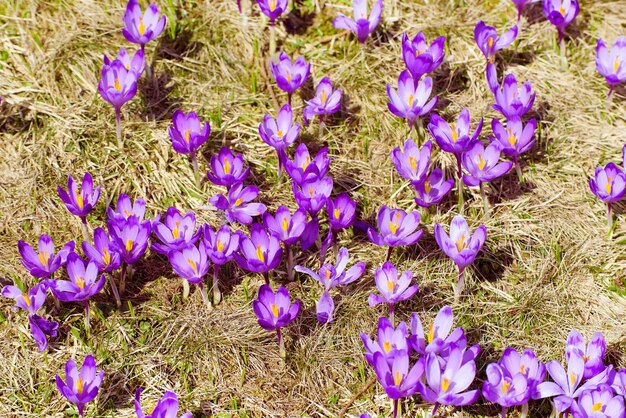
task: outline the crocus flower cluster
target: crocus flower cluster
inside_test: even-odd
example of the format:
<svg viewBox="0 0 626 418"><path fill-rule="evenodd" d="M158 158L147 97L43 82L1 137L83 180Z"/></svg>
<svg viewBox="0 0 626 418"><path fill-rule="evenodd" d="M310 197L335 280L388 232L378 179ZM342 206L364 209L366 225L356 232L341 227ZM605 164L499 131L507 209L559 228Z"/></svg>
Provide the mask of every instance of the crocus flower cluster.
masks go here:
<svg viewBox="0 0 626 418"><path fill-rule="evenodd" d="M353 0L353 19L341 14L333 20L333 26L338 29L350 30L356 35L360 43L364 44L369 35L374 31L379 24L383 8L383 4L382 0L375 0L375 1L368 16L367 9L367 0Z"/></svg>
<svg viewBox="0 0 626 418"><path fill-rule="evenodd" d="M612 233L613 225L613 218L612 205L622 199L626 193L626 174L623 169L619 167L613 162L610 162L603 167L597 167L593 176L589 181L589 186L593 194L606 204L607 208L607 220L609 235ZM623 163L626 163L626 145L622 149Z"/></svg>

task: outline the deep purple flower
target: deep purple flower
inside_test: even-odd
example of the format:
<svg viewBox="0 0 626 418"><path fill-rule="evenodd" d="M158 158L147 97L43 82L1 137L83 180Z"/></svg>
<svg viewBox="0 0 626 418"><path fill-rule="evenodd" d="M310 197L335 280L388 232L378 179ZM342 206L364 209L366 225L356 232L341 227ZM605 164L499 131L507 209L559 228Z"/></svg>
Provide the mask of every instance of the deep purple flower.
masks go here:
<svg viewBox="0 0 626 418"><path fill-rule="evenodd" d="M428 101L432 90L433 82L430 77L426 77L416 83L407 69L399 75L397 92L393 89L391 85L387 84L387 94L389 99L388 106L389 110L395 115L401 118L407 119L408 123L412 127L417 119L422 117L429 113L436 104L438 100L437 96Z"/></svg>
<svg viewBox="0 0 626 418"><path fill-rule="evenodd" d="M316 216L319 210L323 208L332 191L333 185L333 179L329 176L318 178L308 178L298 185L294 180L292 184L292 191L298 206L306 210L312 217Z"/></svg>
<svg viewBox="0 0 626 418"><path fill-rule="evenodd" d="M256 223L250 227L250 238L244 234L241 234L239 242L239 251L233 254L236 262L243 268L251 272L266 273L276 268L282 259L282 251L279 238L273 234L267 232L262 224Z"/></svg>
<svg viewBox="0 0 626 418"><path fill-rule="evenodd" d="M126 221L119 221L111 220L107 223L112 242L112 248L120 254L122 261L128 264L134 264L142 257L148 248L149 238L152 229L150 221L140 222L137 217L131 215Z"/></svg>
<svg viewBox="0 0 626 418"><path fill-rule="evenodd" d="M398 278L398 272L394 265L390 262L385 262L381 268L376 269L375 274L375 280L377 288L381 295L374 294L370 294L368 300L369 306L374 306L380 303L388 303L390 312L393 312L393 305L399 302L410 299L418 290L418 285L411 285L412 276L412 272L408 270L403 272Z"/></svg>
<svg viewBox="0 0 626 418"><path fill-rule="evenodd" d="M333 321L334 313L334 302L328 291L324 291L318 302L316 304L316 314L317 318L320 323L328 323Z"/></svg>
<svg viewBox="0 0 626 418"><path fill-rule="evenodd" d="M193 284L201 284L209 269L210 263L208 258L205 244L202 240L197 248L193 243L180 250L173 250L168 253L168 258L173 269L177 275Z"/></svg>
<svg viewBox="0 0 626 418"><path fill-rule="evenodd" d="M8 285L4 287L1 293L3 297L11 298L15 300L14 310L18 310L20 308L27 311L31 315L35 315L45 302L48 285L48 281L42 281L42 282L34 286L27 292L23 292L19 287L12 285Z"/></svg>
<svg viewBox="0 0 626 418"><path fill-rule="evenodd" d="M208 256L215 265L223 265L229 262L233 257L233 255L239 248L240 237L241 233L237 231L233 233L228 225L222 225L219 230L215 231L208 225L205 225L203 229L204 242Z"/></svg>
<svg viewBox="0 0 626 418"><path fill-rule="evenodd" d="M367 38L376 28L380 22L383 6L382 0L376 0L372 7L368 18L367 9L367 0L353 0L353 19L341 14L333 20L333 26L338 29L350 30L356 35L360 43L364 43Z"/></svg>
<svg viewBox="0 0 626 418"><path fill-rule="evenodd" d="M616 394L626 397L626 369L622 369L611 373L610 380L609 382Z"/></svg>
<svg viewBox="0 0 626 418"><path fill-rule="evenodd" d="M325 176L328 170L330 161L328 157L328 148L324 147L320 149L313 159L309 153L308 149L304 143L300 143L297 147L294 154L294 160L292 161L288 159L285 160L285 167L288 174L297 185L302 185L306 180L321 178Z"/></svg>
<svg viewBox="0 0 626 418"><path fill-rule="evenodd" d="M614 89L616 85L626 81L626 36L620 36L609 51L606 45L602 39L598 39L596 50L596 67L599 73L604 76L611 89Z"/></svg>
<svg viewBox="0 0 626 418"><path fill-rule="evenodd" d="M575 19L579 12L579 5L577 0L543 0L543 7L544 13L548 21L558 28L559 40L561 40L563 36L565 28Z"/></svg>
<svg viewBox="0 0 626 418"><path fill-rule="evenodd" d="M501 150L501 145L496 142L492 142L485 148L480 141L475 141L462 156L462 161L463 167L467 170L469 174L464 174L463 179L464 183L469 186L477 186L484 182L489 182L507 173L512 168L513 163L509 161L499 162Z"/></svg>
<svg viewBox="0 0 626 418"><path fill-rule="evenodd" d="M424 372L424 360L420 358L409 371L409 354L403 350L398 350L395 354L393 364L389 364L384 354L376 351L373 355L373 366L379 381L389 398L395 400L400 398L412 396L418 389L420 379Z"/></svg>
<svg viewBox="0 0 626 418"><path fill-rule="evenodd" d="M138 0L129 0L126 10L123 17L124 25L122 32L125 38L132 43L140 44L142 48L149 42L155 39L160 35L164 28L166 23L166 16L160 16L158 8L154 3L150 4L144 14Z"/></svg>
<svg viewBox="0 0 626 418"><path fill-rule="evenodd" d="M112 104L115 109L117 115L123 105L134 97L137 91L137 81L138 75L133 69L127 69L122 61L115 60L108 65L104 65L101 72L101 77L99 81L98 88L101 95L105 100Z"/></svg>
<svg viewBox="0 0 626 418"><path fill-rule="evenodd" d="M75 243L71 241L64 245L56 255L53 241L48 234L42 234L38 241L38 249L36 252L31 245L25 242L20 240L17 245L21 258L22 265L29 271L31 275L37 278L50 277L57 270L66 263L68 255L74 251Z"/></svg>
<svg viewBox="0 0 626 418"><path fill-rule="evenodd" d="M77 302L86 301L101 291L106 281L105 275L100 275L98 278L99 272L97 265L90 261L86 266L84 261L77 254L73 253L68 256L67 271L70 280L49 280L49 288L57 299L63 302Z"/></svg>
<svg viewBox="0 0 626 418"><path fill-rule="evenodd" d="M479 390L473 390L467 391L467 389L474 379L476 372L476 366L473 360L464 362L465 352L452 343L450 350L449 358L443 370L439 359L437 355L433 353L428 353L425 358L425 370L426 382L419 385L419 389L420 393L425 400L434 404L436 409L438 405L445 405L464 406L475 402L479 395Z"/></svg>
<svg viewBox="0 0 626 418"><path fill-rule="evenodd" d="M265 284L259 288L258 297L252 303L253 310L258 319L258 323L262 328L270 331L287 326L296 318L300 310L300 301L296 300L292 305L288 290L282 286L274 293L269 285Z"/></svg>
<svg viewBox="0 0 626 418"><path fill-rule="evenodd" d="M422 182L429 168L432 146L431 140L426 142L421 149L417 146L413 140L409 138L405 141L403 152L398 146L391 151L390 156L399 174L404 178L413 182Z"/></svg>
<svg viewBox="0 0 626 418"><path fill-rule="evenodd" d="M420 239L423 233L421 229L417 230L420 222L420 216L419 212L415 211L408 214L404 211L400 209L391 209L384 205L379 211L377 217L378 233L370 226L367 232L368 236L371 242L379 246L383 246L387 245L391 247L413 245Z"/></svg>
<svg viewBox="0 0 626 418"><path fill-rule="evenodd" d="M46 349L47 345L47 336L52 337L56 337L59 323L55 321L50 321L36 314L33 314L28 316L31 333L34 339L38 346L39 351L42 352Z"/></svg>
<svg viewBox="0 0 626 418"><path fill-rule="evenodd" d="M263 218L263 222L268 231L276 235L286 246L290 246L294 244L299 240L303 233L306 225L306 211L301 208L295 211L292 215L289 209L285 206L280 206L276 211L275 216L267 212L264 213Z"/></svg>
<svg viewBox="0 0 626 418"><path fill-rule="evenodd" d="M242 155L238 153L234 154L228 147L222 147L217 155L210 156L210 165L213 172L209 171L207 173L207 177L212 183L230 188L233 184L243 182L245 181L249 174L250 168L244 169L244 163Z"/></svg>
<svg viewBox="0 0 626 418"><path fill-rule="evenodd" d="M470 137L470 114L468 109L463 109L460 113L455 123L449 125L446 121L436 114L431 114L428 128L431 134L441 149L447 152L454 154L460 162L461 155L466 151L468 147L476 141L481 132L483 124L483 118L480 119L474 132Z"/></svg>
<svg viewBox="0 0 626 418"><path fill-rule="evenodd" d="M492 129L494 136L489 138L491 142L496 141L499 143L501 150L504 154L517 160L520 155L527 152L534 145L535 141L534 135L536 128L536 120L533 118L524 126L521 119L517 116L507 120L507 125L506 129L498 119L492 119Z"/></svg>
<svg viewBox="0 0 626 418"><path fill-rule="evenodd" d="M577 402L573 402L571 406L571 413L574 418L622 418L626 417L626 410L624 404L624 398L613 393L610 386L606 385L600 385L597 388L583 392Z"/></svg>
<svg viewBox="0 0 626 418"><path fill-rule="evenodd" d="M209 121L202 124L197 114L193 111L186 114L179 109L174 112L172 116L172 125L167 129L172 143L173 149L177 152L183 154L195 154L200 147L207 141L211 131Z"/></svg>
<svg viewBox="0 0 626 418"><path fill-rule="evenodd" d="M335 265L324 264L320 269L318 274L309 269L299 265L295 266L295 270L308 275L321 283L326 292L337 286L346 285L355 281L361 277L365 269L365 262L358 262L346 271L346 269L349 258L348 250L343 246L339 251Z"/></svg>
<svg viewBox="0 0 626 418"><path fill-rule="evenodd" d="M183 215L174 207L170 207L166 212L164 222L157 221L153 225L153 231L161 243L152 242L152 248L156 253L167 255L170 251L183 249L190 245L194 245L202 231L199 228L196 232L196 218L194 213L190 211Z"/></svg>
<svg viewBox="0 0 626 418"><path fill-rule="evenodd" d="M274 25L276 19L280 17L286 10L288 5L288 0L256 0L262 13L266 15L269 19L272 25Z"/></svg>
<svg viewBox="0 0 626 418"><path fill-rule="evenodd" d="M156 404L149 415L145 414L141 406L140 397L143 390L142 388L138 388L135 395L135 399L134 403L136 414L138 418L177 418L178 414L179 404L177 396L173 391L166 391ZM192 418L192 415L189 411L180 416L180 418Z"/></svg>
<svg viewBox="0 0 626 418"><path fill-rule="evenodd" d="M540 362L534 352L530 349L526 349L520 354L514 349L509 347L504 350L502 357L498 363L512 376L518 373L526 376L531 397L534 397L536 391L536 387L545 380L546 372L546 368L544 364Z"/></svg>
<svg viewBox="0 0 626 418"><path fill-rule="evenodd" d="M79 372L74 361L70 359L66 362L65 371L66 380L65 383L57 373L56 378L56 384L59 391L67 400L77 405L79 416L84 417L84 406L95 399L104 376L104 371L96 371L96 365L93 356L87 355Z"/></svg>
<svg viewBox="0 0 626 418"><path fill-rule="evenodd" d="M493 63L497 52L498 51L510 45L516 38L518 34L518 27L514 26L500 36L498 36L495 28L487 25L483 21L479 21L475 27L474 34L475 42L486 58L489 63Z"/></svg>
<svg viewBox="0 0 626 418"><path fill-rule="evenodd" d="M271 71L275 79L278 86L281 90L285 91L290 95L305 83L310 73L310 63L306 62L304 57L300 56L292 63L291 59L285 52L281 52L279 56L279 63L270 62Z"/></svg>
<svg viewBox="0 0 626 418"><path fill-rule="evenodd" d="M578 331L572 330L568 336L566 342L566 352L568 359L571 354L572 350L582 357L585 367L583 378L588 379L593 377L604 370L606 366L604 365L603 360L606 350L606 343L603 334L599 332L595 333L587 345L585 345L585 339Z"/></svg>
<svg viewBox="0 0 626 418"><path fill-rule="evenodd" d="M486 238L486 227L482 224L475 230L473 234L470 231L467 223L463 216L459 215L454 217L450 225L450 235L446 234L441 224L435 224L434 231L435 238L439 246L445 254L453 260L460 270L463 270L473 262L484 243Z"/></svg>
<svg viewBox="0 0 626 418"><path fill-rule="evenodd" d="M261 215L266 211L266 206L261 203L252 202L258 195L258 188L255 186L248 186L244 187L242 183L238 183L229 189L227 197L222 194L215 195L209 199L209 203L216 207L216 208L225 212L225 216L228 222L239 222L246 225L252 223L253 217Z"/></svg>
<svg viewBox="0 0 626 418"><path fill-rule="evenodd" d="M121 221L122 222L132 217L137 219L140 223L144 218L146 206L144 199L138 198L133 203L127 194L120 194L116 203L115 210L109 207L107 208L107 212L109 219L117 222Z"/></svg>
<svg viewBox="0 0 626 418"><path fill-rule="evenodd" d="M99 186L94 189L92 177L89 173L85 173L80 188L71 176L68 176L68 188L66 192L60 185L57 189L59 195L69 212L84 219L93 209L99 200L101 188Z"/></svg>
<svg viewBox="0 0 626 418"><path fill-rule="evenodd" d="M523 9L526 5L531 3L541 1L539 0L511 0L517 9L518 11L518 15L517 20L519 21L521 18Z"/></svg>
<svg viewBox="0 0 626 418"><path fill-rule="evenodd" d="M590 179L589 184L591 191L600 199L604 202L609 204L621 200L626 192L626 174L616 165L610 161L604 168L600 167L596 168L594 176Z"/></svg>
<svg viewBox="0 0 626 418"><path fill-rule="evenodd" d="M336 230L346 229L353 225L356 215L356 202L352 200L347 192L341 192L334 200L331 198L327 199L326 206L329 223L331 229Z"/></svg>
<svg viewBox="0 0 626 418"><path fill-rule="evenodd" d="M424 329L418 315L414 312L411 316L410 324L411 336L408 338L412 348L422 356L431 353L446 357L449 353L451 345L462 349L466 347L466 340L463 328L459 327L451 331L453 322L453 313L450 306L444 306L438 313L433 321L428 326L427 333Z"/></svg>
<svg viewBox="0 0 626 418"><path fill-rule="evenodd" d="M412 183L416 193L415 201L419 206L428 207L439 204L441 201L453 187L455 183L455 179L445 179L442 170L439 168L435 168L430 174L426 176L422 182L416 183Z"/></svg>
<svg viewBox="0 0 626 418"><path fill-rule="evenodd" d="M121 257L105 230L99 227L94 230L94 245L92 245L88 242L83 242L82 245L83 252L91 261L95 263L100 271L109 272L117 270L121 264Z"/></svg>
<svg viewBox="0 0 626 418"><path fill-rule="evenodd" d="M489 87L493 94L496 102L492 107L507 118L520 117L520 118L530 110L534 102L536 94L533 91L530 81L525 82L521 87L518 87L517 80L513 74L509 74L505 76L502 86L498 84L495 64L488 64L486 73Z"/></svg>
<svg viewBox="0 0 626 418"><path fill-rule="evenodd" d="M259 135L264 142L274 148L278 151L283 150L290 146L299 136L301 128L300 124L294 123L292 110L290 104L285 104L279 111L275 120L270 114L265 114L263 121L258 127Z"/></svg>
<svg viewBox="0 0 626 418"><path fill-rule="evenodd" d="M134 71L137 75L138 79L143 73L145 69L144 52L143 50L137 50L132 58L125 48L121 48L117 55L116 59L122 62L127 70ZM104 65L109 65L113 62L104 54Z"/></svg>
<svg viewBox="0 0 626 418"><path fill-rule="evenodd" d="M445 55L444 46L446 38L443 36L437 38L429 46L426 40L424 34L420 32L411 40L405 32L402 37L402 53L405 64L412 76L414 80L420 80L423 75L432 72L438 68L441 64Z"/></svg>
<svg viewBox="0 0 626 418"><path fill-rule="evenodd" d="M321 119L326 115L331 115L338 111L341 105L342 91L340 88L333 91L332 83L328 77L324 77L319 83L316 89L315 97L308 101L306 101L306 106L303 112L305 123L307 126L314 116L319 115Z"/></svg>
<svg viewBox="0 0 626 418"><path fill-rule="evenodd" d="M373 341L366 333L361 333L360 336L366 350L364 354L366 360L373 366L374 364L374 354L378 352L382 354L391 366L395 356L400 350L410 354L411 348L408 342L408 330L405 322L400 322L396 329L389 319L383 316L379 318L377 333L377 341Z"/></svg>

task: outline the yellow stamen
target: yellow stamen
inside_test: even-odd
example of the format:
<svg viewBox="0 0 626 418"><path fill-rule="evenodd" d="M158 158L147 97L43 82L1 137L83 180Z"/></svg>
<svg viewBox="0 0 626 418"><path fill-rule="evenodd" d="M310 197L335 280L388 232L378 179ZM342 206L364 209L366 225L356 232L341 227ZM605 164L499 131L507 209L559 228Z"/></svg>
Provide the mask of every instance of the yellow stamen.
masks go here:
<svg viewBox="0 0 626 418"><path fill-rule="evenodd" d="M105 266L107 266L110 264L111 260L111 255L107 248L104 248L103 250L102 261Z"/></svg>
<svg viewBox="0 0 626 418"><path fill-rule="evenodd" d="M404 376L398 371L396 371L394 377L395 385L398 386L401 384Z"/></svg>
<svg viewBox="0 0 626 418"><path fill-rule="evenodd" d="M592 405L592 412L601 412L603 407L603 404L601 402L597 402Z"/></svg>
<svg viewBox="0 0 626 418"><path fill-rule="evenodd" d="M279 309L277 305L275 304L271 304L270 307L272 312L275 317L278 317L279 313Z"/></svg>
<svg viewBox="0 0 626 418"><path fill-rule="evenodd" d="M311 162L310 156L307 156L304 162L301 167L302 167L303 172L308 167Z"/></svg>
<svg viewBox="0 0 626 418"><path fill-rule="evenodd" d="M326 269L325 272L325 276L328 281L330 278L331 273L330 270Z"/></svg>
<svg viewBox="0 0 626 418"><path fill-rule="evenodd" d="M282 229L285 231L289 230L288 229L289 223L287 219L288 218L283 218L281 225Z"/></svg>
<svg viewBox="0 0 626 418"><path fill-rule="evenodd" d="M333 212L333 214L335 218L335 219L339 219L341 214L341 211L337 208L335 208Z"/></svg>
<svg viewBox="0 0 626 418"><path fill-rule="evenodd" d="M560 14L563 16L565 16L566 12L566 10L563 6L562 4L559 9Z"/></svg>
<svg viewBox="0 0 626 418"><path fill-rule="evenodd" d="M463 233L461 236L456 242L457 251L460 252L464 249L467 248L467 244L465 241L465 236Z"/></svg>
<svg viewBox="0 0 626 418"><path fill-rule="evenodd" d="M85 285L85 281L83 276L77 276L75 280L76 285L81 289L83 289Z"/></svg>
<svg viewBox="0 0 626 418"><path fill-rule="evenodd" d="M589 361L590 357L589 355L584 355L582 356L584 363L587 363Z"/></svg>
<svg viewBox="0 0 626 418"><path fill-rule="evenodd" d="M450 383L448 379L447 378L443 378L443 379L441 382L441 389L442 391L447 392L450 386Z"/></svg>
<svg viewBox="0 0 626 418"><path fill-rule="evenodd" d="M283 130L278 130L276 133L276 134L279 138L283 138L284 134L282 131Z"/></svg>
<svg viewBox="0 0 626 418"><path fill-rule="evenodd" d="M391 232L391 233L395 235L398 229L398 225L395 223L390 221L389 224L389 228Z"/></svg>
<svg viewBox="0 0 626 418"><path fill-rule="evenodd" d="M172 230L172 234L174 239L178 239L180 235L179 229L180 223L178 220L175 224L175 226Z"/></svg>
<svg viewBox="0 0 626 418"><path fill-rule="evenodd" d="M425 181L424 184L424 189L426 193L430 193L431 189L431 186L429 181Z"/></svg>
<svg viewBox="0 0 626 418"><path fill-rule="evenodd" d="M575 373L571 372L570 375L570 381L572 385L574 385L576 381L578 376Z"/></svg>
<svg viewBox="0 0 626 418"><path fill-rule="evenodd" d="M190 129L188 129L184 131L184 136L187 143L191 142L190 141Z"/></svg>
<svg viewBox="0 0 626 418"><path fill-rule="evenodd" d="M507 394L509 391L511 387L511 383L507 381L504 381L502 386L501 391L503 394Z"/></svg>
<svg viewBox="0 0 626 418"><path fill-rule="evenodd" d="M77 190L75 195L75 199L77 204L80 209L82 209L84 205L84 201L82 196L79 190Z"/></svg>
<svg viewBox="0 0 626 418"><path fill-rule="evenodd" d="M493 46L494 42L493 38L491 37L489 37L488 40L488 47L491 48Z"/></svg>
<svg viewBox="0 0 626 418"><path fill-rule="evenodd" d="M395 281L392 279L388 279L387 282L387 289L391 292L393 292L395 288Z"/></svg>
<svg viewBox="0 0 626 418"><path fill-rule="evenodd" d="M132 249L134 244L133 240L129 239L130 240L127 240L125 245L126 251L130 252Z"/></svg>
<svg viewBox="0 0 626 418"><path fill-rule="evenodd" d="M455 143L458 141L459 137L458 131L457 131L455 123L453 123L450 125L451 131L451 140Z"/></svg>
<svg viewBox="0 0 626 418"><path fill-rule="evenodd" d="M123 212L127 218L128 217L131 215L129 211L126 209L124 209Z"/></svg>
<svg viewBox="0 0 626 418"><path fill-rule="evenodd" d="M392 347L392 344L388 341L384 341L383 346L384 349L386 353L389 353Z"/></svg>
<svg viewBox="0 0 626 418"><path fill-rule="evenodd" d="M260 245L259 244L256 248L256 253L257 259L261 261L261 262L265 262L265 254L264 254Z"/></svg>
<svg viewBox="0 0 626 418"><path fill-rule="evenodd" d="M39 261L40 261L42 265L47 266L49 262L49 254L47 251L43 251L38 255Z"/></svg>
<svg viewBox="0 0 626 418"><path fill-rule="evenodd" d="M481 170L481 171L485 168L486 164L486 162L483 158L483 155L481 154L479 154L478 159L479 157L478 166L479 170Z"/></svg>
<svg viewBox="0 0 626 418"><path fill-rule="evenodd" d="M231 170L231 165L227 158L225 156L223 159L223 170L226 175L230 174Z"/></svg>
<svg viewBox="0 0 626 418"><path fill-rule="evenodd" d="M612 178L609 176L607 179L607 183L605 187L607 194L611 194L612 190Z"/></svg>
<svg viewBox="0 0 626 418"><path fill-rule="evenodd" d="M22 296L27 306L30 307L31 305L31 301L29 295L27 293L23 293Z"/></svg>
<svg viewBox="0 0 626 418"><path fill-rule="evenodd" d="M145 32L146 29L143 21L143 16L140 16L139 19L138 31L141 37L142 36L146 33Z"/></svg>
<svg viewBox="0 0 626 418"><path fill-rule="evenodd" d="M615 58L613 68L614 68L614 72L618 72L620 65L619 58L620 58L619 56Z"/></svg>
<svg viewBox="0 0 626 418"><path fill-rule="evenodd" d="M417 165L417 161L415 157L411 156L408 158L409 164L413 172L416 172Z"/></svg>
<svg viewBox="0 0 626 418"><path fill-rule="evenodd" d="M524 375L528 374L527 373L526 367L523 363L520 367L519 372Z"/></svg>
<svg viewBox="0 0 626 418"><path fill-rule="evenodd" d="M313 197L314 195L314 189L311 187L309 187L308 190L310 197Z"/></svg>
<svg viewBox="0 0 626 418"><path fill-rule="evenodd" d="M83 393L84 389L84 382L83 378L79 377L76 383L76 391L79 395Z"/></svg>
<svg viewBox="0 0 626 418"><path fill-rule="evenodd" d="M223 242L218 239L216 243L217 250L221 252L223 252L225 245Z"/></svg>
<svg viewBox="0 0 626 418"><path fill-rule="evenodd" d="M434 340L435 334L434 329L434 325L432 322L429 326L429 331L427 335L428 344L429 343L430 343Z"/></svg>
<svg viewBox="0 0 626 418"><path fill-rule="evenodd" d="M195 263L192 259L188 258L187 261L190 266L194 272L197 272L196 264Z"/></svg>
<svg viewBox="0 0 626 418"><path fill-rule="evenodd" d="M328 97L326 89L323 89L322 91L321 100L322 104L326 104L327 99Z"/></svg>
<svg viewBox="0 0 626 418"><path fill-rule="evenodd" d="M125 67L127 70L130 70L130 64L126 64Z"/></svg>
<svg viewBox="0 0 626 418"><path fill-rule="evenodd" d="M277 5L277 1L276 0L272 0L271 2L270 0L269 7L270 11L275 11Z"/></svg>
<svg viewBox="0 0 626 418"><path fill-rule="evenodd" d="M115 90L120 91L121 91L121 85L118 78L116 77L114 82L114 86Z"/></svg>
<svg viewBox="0 0 626 418"><path fill-rule="evenodd" d="M512 131L512 128L508 128L508 141L512 147L513 146L514 146L516 142L516 138Z"/></svg>
<svg viewBox="0 0 626 418"><path fill-rule="evenodd" d="M291 82L292 78L292 77L289 70L286 70L286 78L289 83Z"/></svg>
<svg viewBox="0 0 626 418"><path fill-rule="evenodd" d="M243 199L239 198L235 201L235 206L237 207L241 205L242 204L242 200Z"/></svg>
<svg viewBox="0 0 626 418"><path fill-rule="evenodd" d="M412 107L414 99L414 95L412 94L410 94L408 98L407 102L410 108L411 107Z"/></svg>

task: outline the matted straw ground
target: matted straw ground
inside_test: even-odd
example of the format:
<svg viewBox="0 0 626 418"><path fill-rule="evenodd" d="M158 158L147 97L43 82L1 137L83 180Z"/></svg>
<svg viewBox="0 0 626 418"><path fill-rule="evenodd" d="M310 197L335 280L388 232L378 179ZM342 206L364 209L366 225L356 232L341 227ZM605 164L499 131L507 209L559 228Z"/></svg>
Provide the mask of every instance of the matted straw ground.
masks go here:
<svg viewBox="0 0 626 418"><path fill-rule="evenodd" d="M141 79L138 96L123 108L124 151L116 149L113 109L97 95L97 86L103 53L113 57L120 47L131 47L121 35L123 1L11 0L0 5L0 214L0 272L3 284L33 281L20 264L15 242L21 238L33 244L41 233L49 233L56 243L81 239L80 221L67 212L55 191L68 177L90 171L104 192L96 213L89 217L92 226L104 225L105 207L121 192L146 199L150 217L172 205L196 212L202 222L218 225L216 213L202 209L208 197L223 190L206 182L196 190L190 162L172 151L166 130L174 109L194 110L213 124L210 141L202 148L201 168L223 144L243 153L261 198L273 211L280 203L295 206L286 178L277 183L274 152L259 139L257 127L264 114L277 112L269 88L281 103L286 100L263 68L269 35L257 7L246 6L247 26L237 12L235 1L160 1L169 19L165 34L146 48L155 79ZM463 300L453 305L454 266L438 249L431 232L436 221L448 225L456 210L453 197L422 219L426 233L416 247L395 251L392 261L401 269L412 269L420 294L398 308L397 318L405 321L414 310L427 322L444 304L452 304L457 324L465 327L470 342L482 345L476 388L484 377L484 365L497 359L506 346L534 348L542 360L562 359L566 334L574 327L587 336L602 330L608 342L608 361L625 367L625 268L626 221L620 213L613 240L607 238L604 206L589 192L588 179L597 165L620 160L625 137L625 95L619 90L608 113L605 102L607 87L594 68L595 43L598 36L612 42L625 31L626 5L623 1L585 1L567 42L568 70L561 70L554 28L542 17L540 6L533 6L522 20L519 41L498 56L499 69L531 81L538 94L533 114L542 120L538 140L525 165L526 184L520 186L514 172L493 183L488 195L492 205L486 244L470 273ZM364 260L368 267L362 280L334 294L337 309L334 323L318 325L314 308L321 287L303 275L287 287L304 302L301 316L286 331L288 358L280 361L275 335L258 327L250 303L263 278L231 267L224 304L208 313L197 290L185 301L181 299L181 284L163 258L150 254L138 265L121 313L114 309L109 291L96 299L91 338L84 332L81 307L69 304L53 315L62 325L47 354L38 352L29 334L24 313L13 313L10 300L1 301L0 349L0 415L8 417L61 416L74 410L57 391L53 380L68 358L82 359L91 352L106 375L96 403L87 407L89 417L134 416L132 400L136 387L144 387L146 404L153 403L167 388L178 392L182 408L198 416L334 416L375 375L363 358L359 332L374 333L383 308L368 308L367 295L374 290L373 273L386 254L357 231L341 233L341 244L349 249L352 260ZM311 61L314 82L326 75L345 92L342 110L319 139L317 122L302 132L302 139L315 149L328 145L336 193L345 189L358 201L363 220L372 221L381 204L415 210L410 188L399 179L387 155L406 139L406 126L386 109L385 83L394 85L402 66L400 34L424 31L429 39L446 34L446 61L435 74L435 91L441 102L436 111L449 120L468 106L474 123L480 115L485 117L484 141L490 131L492 97L484 78L484 58L473 42L473 26L480 18L502 30L511 25L516 13L508 0L385 2L382 21L363 55L355 37L334 29L331 22L338 12L351 13L348 1L322 2L321 14L311 2L299 6L305 17L289 16L288 26L278 25L278 47ZM347 413L386 416L390 405L378 383L359 396ZM473 189L465 210L472 229L483 221L482 201ZM480 405L462 411L444 410L448 416L494 416L499 409ZM406 417L422 413L427 407L416 397L401 404ZM300 116L304 98L312 97L311 82L295 98L295 110ZM433 159L453 175L453 160L438 150ZM315 254L298 254L296 263L318 268ZM549 416L549 404L534 404L531 416ZM282 265L273 281L286 282Z"/></svg>

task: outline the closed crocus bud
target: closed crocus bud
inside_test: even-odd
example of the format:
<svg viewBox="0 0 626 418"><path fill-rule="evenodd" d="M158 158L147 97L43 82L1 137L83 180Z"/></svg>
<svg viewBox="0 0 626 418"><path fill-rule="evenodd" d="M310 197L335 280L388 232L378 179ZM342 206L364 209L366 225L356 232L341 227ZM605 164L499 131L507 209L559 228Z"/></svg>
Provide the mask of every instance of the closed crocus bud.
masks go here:
<svg viewBox="0 0 626 418"><path fill-rule="evenodd" d="M143 73L145 69L144 51L140 50L136 51L132 58L125 48L121 48L117 55L116 59L122 62L127 70L134 71L139 79ZM109 65L113 62L104 54L104 65Z"/></svg>
<svg viewBox="0 0 626 418"><path fill-rule="evenodd" d="M353 0L353 20L342 14L333 20L333 26L338 29L350 30L356 35L360 43L364 43L369 35L374 31L380 22L383 6L382 0L376 0L373 5L371 11L368 16L367 9L367 0Z"/></svg>
<svg viewBox="0 0 626 418"><path fill-rule="evenodd" d="M500 36L498 36L495 28L487 25L483 21L479 21L476 26L474 32L475 42L489 63L493 63L497 52L498 51L508 46L516 39L518 32L517 25L505 32Z"/></svg>
<svg viewBox="0 0 626 418"><path fill-rule="evenodd" d="M183 154L195 154L200 147L206 142L211 132L209 122L202 124L198 116L195 112L190 112L186 114L180 110L176 110L172 116L172 125L169 127L168 132L172 142L173 149L177 152Z"/></svg>
<svg viewBox="0 0 626 418"><path fill-rule="evenodd" d="M423 33L419 33L412 39L404 32L402 39L402 53L405 64L407 68L415 80L420 80L423 75L435 71L441 64L445 55L444 46L446 38L442 36L436 39L429 45Z"/></svg>
<svg viewBox="0 0 626 418"><path fill-rule="evenodd" d="M404 178L413 182L421 182L424 178L430 164L432 141L427 141L421 149L415 143L412 139L407 139L404 144L404 151L397 147L391 151L390 156L399 174Z"/></svg>
<svg viewBox="0 0 626 418"><path fill-rule="evenodd" d="M123 17L124 25L122 32L124 36L129 42L139 44L143 48L149 42L155 39L160 35L164 28L166 23L166 16L160 16L158 8L155 4L151 3L144 13L138 1L139 0L129 0L126 10Z"/></svg>
<svg viewBox="0 0 626 418"><path fill-rule="evenodd" d="M417 119L422 117L429 113L436 104L438 100L437 96L428 101L432 90L433 82L430 77L426 77L417 82L413 78L407 69L400 74L398 80L397 91L393 89L391 85L387 84L387 94L389 99L388 106L389 110L396 116L406 119L410 126L412 127Z"/></svg>
<svg viewBox="0 0 626 418"><path fill-rule="evenodd" d="M316 314L317 318L320 323L328 323L333 321L334 311L335 308L333 299L327 291L325 291L316 305Z"/></svg>
<svg viewBox="0 0 626 418"><path fill-rule="evenodd" d="M84 408L86 404L94 400L97 395L104 376L104 371L97 371L95 361L92 355L87 355L80 370L76 366L75 362L71 359L66 362L65 370L66 380L65 382L57 373L56 378L56 384L59 391L66 399L76 405L80 416L84 417Z"/></svg>

